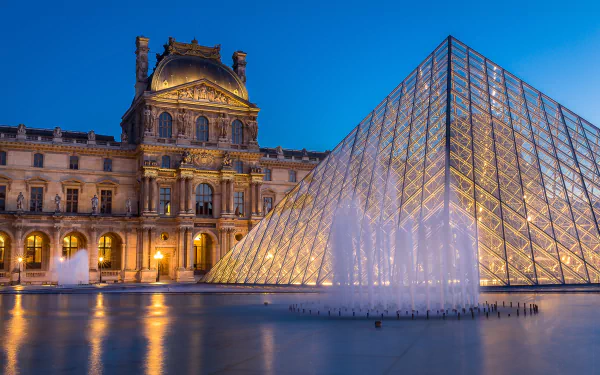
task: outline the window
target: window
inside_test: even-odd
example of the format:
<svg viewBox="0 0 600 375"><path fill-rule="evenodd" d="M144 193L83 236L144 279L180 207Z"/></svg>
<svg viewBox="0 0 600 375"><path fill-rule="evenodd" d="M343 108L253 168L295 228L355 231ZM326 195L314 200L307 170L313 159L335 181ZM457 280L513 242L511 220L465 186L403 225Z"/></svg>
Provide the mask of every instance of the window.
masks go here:
<svg viewBox="0 0 600 375"><path fill-rule="evenodd" d="M170 215L171 211L171 189L169 188L162 188L161 186L159 196L159 213L165 215Z"/></svg>
<svg viewBox="0 0 600 375"><path fill-rule="evenodd" d="M98 258L103 257L102 268L105 269L110 269L112 265L111 259L112 255L112 244L113 242L110 236L105 235L100 238L98 245Z"/></svg>
<svg viewBox="0 0 600 375"><path fill-rule="evenodd" d="M196 139L197 141L206 142L209 140L209 126L208 119L202 116L197 119L196 124Z"/></svg>
<svg viewBox="0 0 600 375"><path fill-rule="evenodd" d="M112 159L106 158L105 157L103 164L103 170L106 172L112 172Z"/></svg>
<svg viewBox="0 0 600 375"><path fill-rule="evenodd" d="M36 153L38 154L34 154L34 161L33 166L37 168L43 168L44 164L44 155L42 154Z"/></svg>
<svg viewBox="0 0 600 375"><path fill-rule="evenodd" d="M79 241L77 237L73 235L69 235L69 236L64 237L63 242L62 257L67 258L67 259L74 255L78 250L79 248Z"/></svg>
<svg viewBox="0 0 600 375"><path fill-rule="evenodd" d="M194 239L194 248L195 256L194 269L198 270L207 271L210 269L211 265L210 258L210 254L212 247L212 240L210 236L203 233Z"/></svg>
<svg viewBox="0 0 600 375"><path fill-rule="evenodd" d="M236 160L234 164L234 168L236 172L237 173L244 173L244 169L243 162L239 160Z"/></svg>
<svg viewBox="0 0 600 375"><path fill-rule="evenodd" d="M271 197L264 197L263 204L263 212L265 215L272 210L273 206L273 198Z"/></svg>
<svg viewBox="0 0 600 375"><path fill-rule="evenodd" d="M5 185L1 185L3 186L0 186L0 211L5 211L6 209L6 194L7 188Z"/></svg>
<svg viewBox="0 0 600 375"><path fill-rule="evenodd" d="M26 269L41 269L42 253L44 242L41 236L36 235L32 235L27 238L26 245L25 264Z"/></svg>
<svg viewBox="0 0 600 375"><path fill-rule="evenodd" d="M32 187L31 189L30 200L30 211L35 212L42 212L43 204L43 187Z"/></svg>
<svg viewBox="0 0 600 375"><path fill-rule="evenodd" d="M264 180L267 181L272 181L272 173L271 169L265 169L265 173Z"/></svg>
<svg viewBox="0 0 600 375"><path fill-rule="evenodd" d="M162 138L171 138L172 134L172 118L170 114L166 112L163 112L159 117L159 137Z"/></svg>
<svg viewBox="0 0 600 375"><path fill-rule="evenodd" d="M6 240L4 236L0 235L0 269L3 269L4 267L4 257L6 244Z"/></svg>
<svg viewBox="0 0 600 375"><path fill-rule="evenodd" d="M297 182L296 171L292 170L290 170L289 173L289 182L295 182L293 183Z"/></svg>
<svg viewBox="0 0 600 375"><path fill-rule="evenodd" d="M78 195L79 189L67 189L66 200L66 207L65 211L68 213L77 213L78 211Z"/></svg>
<svg viewBox="0 0 600 375"><path fill-rule="evenodd" d="M79 157L77 156L70 156L69 161L69 169L76 170L80 169L78 167Z"/></svg>
<svg viewBox="0 0 600 375"><path fill-rule="evenodd" d="M171 164L170 157L166 155L163 155L161 159L161 168L171 168Z"/></svg>
<svg viewBox="0 0 600 375"><path fill-rule="evenodd" d="M243 126L242 122L238 120L234 120L232 123L232 144L242 145L243 141Z"/></svg>
<svg viewBox="0 0 600 375"><path fill-rule="evenodd" d="M213 208L212 204L213 198L213 191L209 184L199 184L196 189L196 215L203 216L212 216L213 212Z"/></svg>
<svg viewBox="0 0 600 375"><path fill-rule="evenodd" d="M6 152L2 151L0 151L0 165L6 165L7 163L7 156Z"/></svg>
<svg viewBox="0 0 600 375"><path fill-rule="evenodd" d="M238 216L243 216L244 214L244 192L234 192L234 207L235 215Z"/></svg>
<svg viewBox="0 0 600 375"><path fill-rule="evenodd" d="M103 214L111 214L112 212L112 191L110 190L101 190L100 209L100 213Z"/></svg>

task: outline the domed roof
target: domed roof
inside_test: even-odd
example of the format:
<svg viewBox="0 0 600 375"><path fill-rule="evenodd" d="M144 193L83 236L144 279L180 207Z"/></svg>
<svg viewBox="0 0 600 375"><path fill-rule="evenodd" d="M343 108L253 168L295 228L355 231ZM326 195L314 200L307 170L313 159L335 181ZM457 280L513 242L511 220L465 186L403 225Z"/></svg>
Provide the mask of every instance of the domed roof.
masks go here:
<svg viewBox="0 0 600 375"><path fill-rule="evenodd" d="M151 91L157 91L166 89L202 79L205 79L218 85L228 91L248 101L248 95L244 85L235 72L216 59L205 58L197 56L168 55L158 65L153 74L151 86Z"/></svg>

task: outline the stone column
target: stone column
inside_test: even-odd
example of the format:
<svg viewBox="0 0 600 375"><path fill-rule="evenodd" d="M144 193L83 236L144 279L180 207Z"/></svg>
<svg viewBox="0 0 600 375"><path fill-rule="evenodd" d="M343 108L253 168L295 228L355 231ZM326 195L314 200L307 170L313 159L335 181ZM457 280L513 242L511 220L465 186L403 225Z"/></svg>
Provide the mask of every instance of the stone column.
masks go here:
<svg viewBox="0 0 600 375"><path fill-rule="evenodd" d="M182 177L180 177L179 182L179 213L182 214L186 212L185 199L186 201L186 180Z"/></svg>
<svg viewBox="0 0 600 375"><path fill-rule="evenodd" d="M254 215L256 213L255 206L256 204L254 195L255 191L255 182L253 181L251 181L249 187L249 202L250 212L250 216Z"/></svg>
<svg viewBox="0 0 600 375"><path fill-rule="evenodd" d="M155 179L149 177L147 181L148 189L149 190L148 195L148 211L153 212L155 211L154 202L155 204L154 198L153 200L155 193Z"/></svg>
<svg viewBox="0 0 600 375"><path fill-rule="evenodd" d="M186 241L188 246L187 247L188 251L187 252L187 269L193 269L194 254L193 247L193 229L191 228L187 228Z"/></svg>
<svg viewBox="0 0 600 375"><path fill-rule="evenodd" d="M154 191L155 196L154 197L154 212L158 212L159 210L160 198L160 194L159 183L157 178L155 178L154 181L155 186Z"/></svg>
<svg viewBox="0 0 600 375"><path fill-rule="evenodd" d="M232 250L231 249L233 245L233 236L235 229L236 228L229 228L227 235L227 247L226 251Z"/></svg>
<svg viewBox="0 0 600 375"><path fill-rule="evenodd" d="M185 228L181 227L182 228L179 228L178 251L177 264L179 269L184 269L185 267L185 248L186 244L185 239Z"/></svg>
<svg viewBox="0 0 600 375"><path fill-rule="evenodd" d="M263 199L262 195L262 191L261 186L262 188L262 183L258 182L256 187L257 205L257 210L258 216L262 216L263 214L263 202L262 204Z"/></svg>
<svg viewBox="0 0 600 375"><path fill-rule="evenodd" d="M192 204L192 179L190 178L186 178L186 212L191 214L193 209Z"/></svg>
<svg viewBox="0 0 600 375"><path fill-rule="evenodd" d="M222 180L221 183L221 214L226 213L227 211L227 182L226 180Z"/></svg>
<svg viewBox="0 0 600 375"><path fill-rule="evenodd" d="M136 241L135 262L135 270L139 270L138 271L142 269L142 258L141 254L143 253L143 230L139 228L135 228L136 234Z"/></svg>
<svg viewBox="0 0 600 375"><path fill-rule="evenodd" d="M229 213L234 213L234 181L232 180L229 181L228 197Z"/></svg>
<svg viewBox="0 0 600 375"><path fill-rule="evenodd" d="M149 178L145 176L143 177L142 178L142 188L141 197L143 208L143 212L148 212L149 208Z"/></svg>
<svg viewBox="0 0 600 375"><path fill-rule="evenodd" d="M142 248L141 267L144 271L145 270L149 269L149 231L150 229L146 227L145 226L142 230L142 236L141 234L142 240L141 246Z"/></svg>
<svg viewBox="0 0 600 375"><path fill-rule="evenodd" d="M147 262L147 269L151 269L151 264L152 266L151 259L153 255L153 239L152 241L153 236L153 232L151 228L149 228L148 231L148 243Z"/></svg>
<svg viewBox="0 0 600 375"><path fill-rule="evenodd" d="M56 262L57 258L61 257L61 252L62 248L60 245L61 243L60 238L60 234L61 226L55 224L54 229L54 246L50 248L49 256L48 269L51 273L55 272L57 267Z"/></svg>
<svg viewBox="0 0 600 375"><path fill-rule="evenodd" d="M93 229L90 234L90 243L88 244L90 263L90 271L95 273L97 276L98 266L98 262L99 256L98 251L98 247L97 232Z"/></svg>
<svg viewBox="0 0 600 375"><path fill-rule="evenodd" d="M9 262L9 268L10 272L18 272L18 267L21 267L17 261L18 257L23 257L24 251L23 235L22 226L18 225L15 232L15 241L11 243L11 254Z"/></svg>

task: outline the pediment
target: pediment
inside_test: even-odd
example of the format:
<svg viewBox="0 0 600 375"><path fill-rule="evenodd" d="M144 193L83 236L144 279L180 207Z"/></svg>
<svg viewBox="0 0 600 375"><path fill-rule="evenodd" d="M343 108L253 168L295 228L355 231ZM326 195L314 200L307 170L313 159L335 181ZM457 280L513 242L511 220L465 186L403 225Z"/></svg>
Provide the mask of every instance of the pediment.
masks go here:
<svg viewBox="0 0 600 375"><path fill-rule="evenodd" d="M205 79L201 79L193 82L167 89L159 91L153 94L154 98L176 100L184 102L205 103L214 103L246 108L254 106L247 101L216 84Z"/></svg>

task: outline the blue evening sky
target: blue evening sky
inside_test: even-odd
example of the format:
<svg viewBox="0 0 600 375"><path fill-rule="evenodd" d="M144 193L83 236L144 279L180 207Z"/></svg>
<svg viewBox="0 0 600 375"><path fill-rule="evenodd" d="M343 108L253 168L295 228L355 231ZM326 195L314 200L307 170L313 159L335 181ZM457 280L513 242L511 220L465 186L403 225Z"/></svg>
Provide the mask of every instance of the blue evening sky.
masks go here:
<svg viewBox="0 0 600 375"><path fill-rule="evenodd" d="M147 0L138 2L38 1L4 1L0 3L0 73L0 124L52 128L58 125L67 130L94 131L120 137L120 119L133 99L135 74L135 36L144 35L150 38L151 66L155 63L154 52L161 52L170 35L183 43L196 37L202 45L222 44L222 61L231 66L231 54L238 49L248 53L247 84L251 101L261 108L259 119L259 143L264 146L321 150L331 149L399 83L450 33L454 36L593 123L600 125L600 103L597 91L600 86L600 5L594 1L499 1L495 2L405 1L374 2L330 1L301 2L281 1L164 1Z"/></svg>

